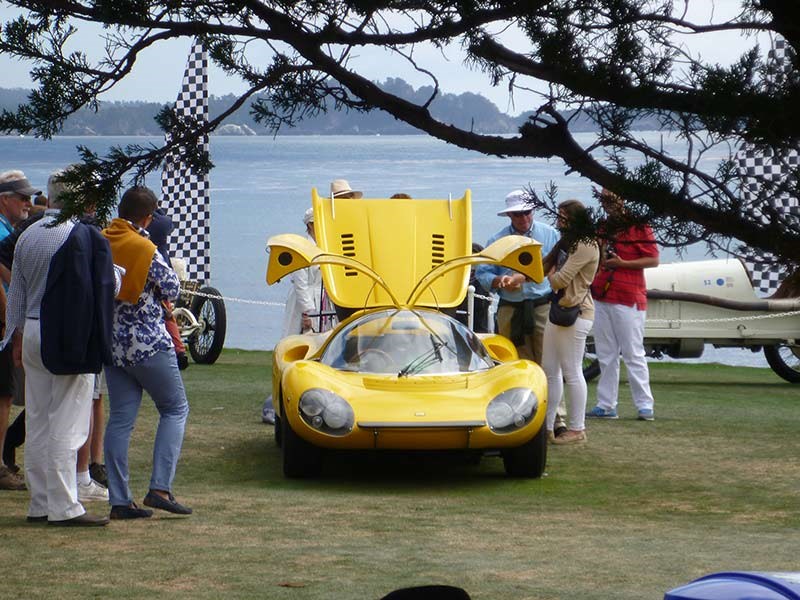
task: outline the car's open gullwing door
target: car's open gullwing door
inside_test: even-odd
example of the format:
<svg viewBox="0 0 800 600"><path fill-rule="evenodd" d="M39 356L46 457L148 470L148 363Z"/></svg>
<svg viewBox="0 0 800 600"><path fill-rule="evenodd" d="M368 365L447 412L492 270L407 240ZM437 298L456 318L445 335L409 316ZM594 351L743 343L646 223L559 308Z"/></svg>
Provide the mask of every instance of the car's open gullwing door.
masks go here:
<svg viewBox="0 0 800 600"><path fill-rule="evenodd" d="M314 209L316 240L323 252L353 258L370 267L383 279L397 298L406 299L418 282L432 269L451 259L471 254L471 204L469 191L460 199L336 199L320 196L312 189L312 205ZM370 278L348 267L326 265L321 268L326 289L334 304L351 308L384 306L392 303L385 291L376 286ZM464 266L446 273L429 287L417 301L416 305L445 308L457 306L465 295L469 279L469 267Z"/></svg>
<svg viewBox="0 0 800 600"><path fill-rule="evenodd" d="M515 270L538 282L543 279L540 242L521 236L508 236L501 238L479 253L471 254L471 212L469 191L459 200L359 199L340 199L322 198L312 189L317 244L302 236L291 234L274 235L268 242L270 256L266 282L271 285L293 271L313 265L320 266L328 294L336 304L352 308L383 306L427 306L439 308L457 306L465 295L471 266L483 263L499 264Z"/></svg>

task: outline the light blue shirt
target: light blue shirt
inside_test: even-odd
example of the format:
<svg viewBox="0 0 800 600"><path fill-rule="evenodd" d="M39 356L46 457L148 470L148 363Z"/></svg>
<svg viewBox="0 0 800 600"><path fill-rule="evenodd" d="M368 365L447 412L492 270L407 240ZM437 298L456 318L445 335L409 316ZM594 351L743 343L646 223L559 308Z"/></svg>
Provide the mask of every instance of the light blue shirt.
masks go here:
<svg viewBox="0 0 800 600"><path fill-rule="evenodd" d="M501 299L512 302L519 302L526 299L537 299L547 296L552 291L547 277L540 283L527 281L517 290L501 289L503 290L492 289L491 285L494 277L513 274L515 271L496 264L481 264L476 267L476 277L484 289L493 293L498 293ZM553 227L535 220L528 232L521 234L508 225L488 240L486 246L505 236L514 235L522 235L542 243L542 258L548 254L560 239L560 233Z"/></svg>

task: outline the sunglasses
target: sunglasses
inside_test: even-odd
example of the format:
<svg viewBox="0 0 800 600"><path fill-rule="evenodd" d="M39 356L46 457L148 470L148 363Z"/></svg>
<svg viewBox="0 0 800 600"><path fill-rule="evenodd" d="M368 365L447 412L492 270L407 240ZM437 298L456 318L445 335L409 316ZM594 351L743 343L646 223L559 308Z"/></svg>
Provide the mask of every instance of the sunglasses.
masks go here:
<svg viewBox="0 0 800 600"><path fill-rule="evenodd" d="M532 212L532 210L528 210L526 211L522 211L508 212L509 216L514 217L522 217L529 216Z"/></svg>

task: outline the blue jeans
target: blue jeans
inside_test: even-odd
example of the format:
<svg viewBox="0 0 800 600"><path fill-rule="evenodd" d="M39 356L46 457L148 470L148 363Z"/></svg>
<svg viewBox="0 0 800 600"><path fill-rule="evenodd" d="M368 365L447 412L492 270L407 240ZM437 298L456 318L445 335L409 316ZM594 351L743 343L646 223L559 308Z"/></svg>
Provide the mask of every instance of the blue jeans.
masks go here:
<svg viewBox="0 0 800 600"><path fill-rule="evenodd" d="M153 466L149 489L170 491L181 449L189 408L182 380L174 351L161 351L136 365L123 367L106 366L105 371L109 397L110 413L104 440L105 459L108 475L109 501L111 505L127 505L134 501L129 486L128 452L130 440L141 402L143 390L147 392L153 400L160 416L153 449Z"/></svg>

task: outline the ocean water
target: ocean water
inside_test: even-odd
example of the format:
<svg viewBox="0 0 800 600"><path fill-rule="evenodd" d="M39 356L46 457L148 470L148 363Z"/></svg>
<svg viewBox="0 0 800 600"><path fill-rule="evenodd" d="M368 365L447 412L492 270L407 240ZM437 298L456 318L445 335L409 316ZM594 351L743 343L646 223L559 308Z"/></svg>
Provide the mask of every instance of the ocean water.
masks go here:
<svg viewBox="0 0 800 600"><path fill-rule="evenodd" d="M482 244L508 221L497 215L509 190L530 186L542 191L551 181L558 187L560 199L577 198L592 205L591 182L574 174L566 175L564 165L558 160L492 157L465 150L425 136L263 136L255 137L211 137L211 157L216 166L211 173L211 284L225 296L228 324L225 347L248 349L271 349L279 339L288 282L269 287L265 284L267 238L278 233L303 233L302 214L310 206L311 188L327 194L330 180L344 178L368 197L387 197L400 191L419 198L461 197L466 189L471 189L473 205L473 240ZM123 145L131 142L160 144L160 138L60 137L47 141L26 137L0 137L1 170L20 167L35 185L44 187L49 173L77 160L78 143L101 153L113 145ZM766 366L763 355L736 349L707 349L701 360L741 365ZM681 145L656 132L645 132L641 137L679 153ZM705 248L692 248L682 260L703 259ZM160 173L152 173L147 182L157 192L160 187ZM706 165L709 169L720 159L722 155L708 155ZM662 253L662 262L677 260L673 252Z"/></svg>

